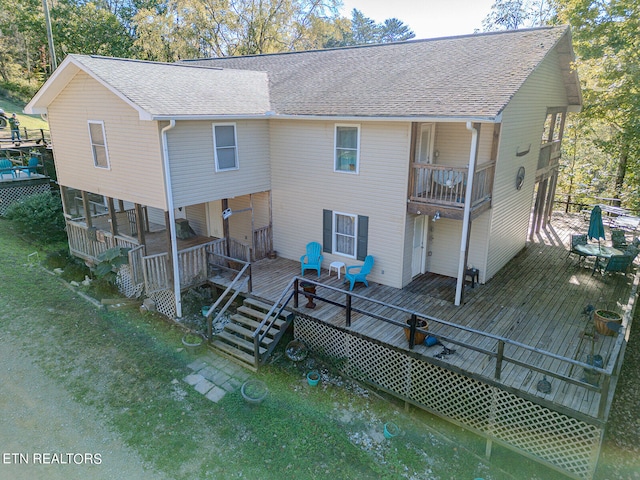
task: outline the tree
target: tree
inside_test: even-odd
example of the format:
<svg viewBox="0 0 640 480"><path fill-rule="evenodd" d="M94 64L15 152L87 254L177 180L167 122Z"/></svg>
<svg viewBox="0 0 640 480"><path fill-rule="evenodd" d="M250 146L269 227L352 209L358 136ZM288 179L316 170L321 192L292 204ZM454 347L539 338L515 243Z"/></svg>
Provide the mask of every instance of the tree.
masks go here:
<svg viewBox="0 0 640 480"><path fill-rule="evenodd" d="M291 51L303 48L320 48L315 42L327 37L321 33L337 16L337 0L169 0L164 8L141 9L133 19L138 36L136 43L146 58L169 61L181 58L256 54Z"/></svg>
<svg viewBox="0 0 640 480"><path fill-rule="evenodd" d="M379 41L382 43L387 43L399 41L405 41L415 37L415 33L408 28L403 22L396 18L391 18L385 20L380 29Z"/></svg>
<svg viewBox="0 0 640 480"><path fill-rule="evenodd" d="M491 31L504 29L511 30L521 28L541 26L548 24L553 20L555 13L554 5L551 0L495 0L495 3L491 6L491 11L483 21L482 23L484 31Z"/></svg>
<svg viewBox="0 0 640 480"><path fill-rule="evenodd" d="M638 193L640 182L637 172L640 165L640 60L638 53L638 33L640 29L640 6L636 0L579 0L558 0L558 20L572 25L575 51L578 57L578 71L583 83L584 108L581 115L606 129L608 135L594 139L595 144L608 156L616 160L615 173L610 195L637 209L640 204Z"/></svg>
<svg viewBox="0 0 640 480"><path fill-rule="evenodd" d="M414 32L400 20L396 18L392 18L386 19L383 23L378 24L372 19L366 16L360 11L354 8L352 12L350 35L344 35L342 46L347 45L356 45L376 43L387 43L408 40L415 37Z"/></svg>
<svg viewBox="0 0 640 480"><path fill-rule="evenodd" d="M351 38L354 45L374 43L378 43L380 36L380 26L376 24L374 20L365 16L362 12L354 8L352 12L351 25L351 29L352 33Z"/></svg>

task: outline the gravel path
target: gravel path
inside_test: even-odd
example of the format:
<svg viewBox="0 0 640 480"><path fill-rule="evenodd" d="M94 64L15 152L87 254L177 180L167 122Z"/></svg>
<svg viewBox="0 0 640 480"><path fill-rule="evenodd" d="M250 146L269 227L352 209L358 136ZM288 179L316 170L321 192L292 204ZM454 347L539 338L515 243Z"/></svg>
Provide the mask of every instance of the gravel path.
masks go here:
<svg viewBox="0 0 640 480"><path fill-rule="evenodd" d="M7 336L3 335L0 339L0 358L3 364L0 373L0 480L25 480L44 479L49 480L124 479L164 479L162 475L145 469L140 458L123 444L117 435L104 426L103 419L90 407L76 403L64 389L47 377Z"/></svg>

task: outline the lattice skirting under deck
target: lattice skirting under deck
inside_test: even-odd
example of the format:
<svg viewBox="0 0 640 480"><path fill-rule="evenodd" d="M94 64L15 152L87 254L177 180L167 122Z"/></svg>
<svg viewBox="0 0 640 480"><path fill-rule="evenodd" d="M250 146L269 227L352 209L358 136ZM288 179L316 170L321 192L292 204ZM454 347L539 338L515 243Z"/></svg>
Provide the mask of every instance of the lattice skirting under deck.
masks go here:
<svg viewBox="0 0 640 480"><path fill-rule="evenodd" d="M144 283L140 283L136 284L133 279L133 275L131 273L131 269L130 265L123 265L118 272L116 279L116 284L120 292L128 298L136 298L140 296L144 288Z"/></svg>
<svg viewBox="0 0 640 480"><path fill-rule="evenodd" d="M294 323L295 338L305 342L310 349L343 362L345 373L358 380L380 388L522 454L575 478L590 479L594 473L599 453L602 431L599 427L554 411L495 387L408 355L404 352L352 334L344 330L298 315Z"/></svg>
<svg viewBox="0 0 640 480"><path fill-rule="evenodd" d="M0 216L4 216L11 205L26 197L41 193L45 193L50 191L50 187L48 180L42 183L37 183L25 181L23 182L14 182L8 183L9 187L4 188L0 188Z"/></svg>

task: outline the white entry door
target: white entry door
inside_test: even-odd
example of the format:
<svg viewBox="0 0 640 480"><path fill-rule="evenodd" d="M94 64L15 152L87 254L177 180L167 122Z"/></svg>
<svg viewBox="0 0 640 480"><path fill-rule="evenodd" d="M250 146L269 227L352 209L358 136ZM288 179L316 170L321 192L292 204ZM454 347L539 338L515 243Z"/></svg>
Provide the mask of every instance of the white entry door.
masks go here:
<svg viewBox="0 0 640 480"><path fill-rule="evenodd" d="M427 235L428 222L424 221L427 217L423 215L415 216L414 225L412 259L412 278L417 276L426 272L426 267L427 247L426 243Z"/></svg>

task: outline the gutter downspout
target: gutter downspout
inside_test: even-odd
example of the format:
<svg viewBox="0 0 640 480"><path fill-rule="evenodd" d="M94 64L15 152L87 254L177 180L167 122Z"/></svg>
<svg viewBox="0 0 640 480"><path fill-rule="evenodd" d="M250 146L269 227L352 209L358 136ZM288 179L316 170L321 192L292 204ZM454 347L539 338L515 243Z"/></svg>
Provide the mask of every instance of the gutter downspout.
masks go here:
<svg viewBox="0 0 640 480"><path fill-rule="evenodd" d="M169 216L172 264L173 268L173 286L176 310L176 315L178 318L182 317L182 311L180 285L177 243L177 235L175 221L175 212L172 191L172 187L169 163L169 156L167 138L167 132L175 127L176 122L175 119L170 119L170 123L166 127L162 128L161 133L163 157L163 162L165 186L167 198L167 207Z"/></svg>
<svg viewBox="0 0 640 480"><path fill-rule="evenodd" d="M466 124L466 129L472 132L471 149L470 154L468 171L469 171L465 195L466 199L463 214L463 225L461 239L459 261L455 300L455 305L458 306L461 304L465 278L468 243L470 231L470 217L472 196L474 175L477 158L478 140L478 129L469 120Z"/></svg>

